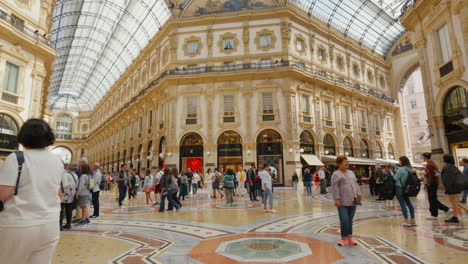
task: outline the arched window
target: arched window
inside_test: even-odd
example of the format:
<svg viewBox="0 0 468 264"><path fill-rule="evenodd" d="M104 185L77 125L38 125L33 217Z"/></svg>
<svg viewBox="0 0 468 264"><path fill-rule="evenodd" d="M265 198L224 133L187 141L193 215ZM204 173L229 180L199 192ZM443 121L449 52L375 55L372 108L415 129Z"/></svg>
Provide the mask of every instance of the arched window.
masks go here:
<svg viewBox="0 0 468 264"><path fill-rule="evenodd" d="M314 139L312 135L309 131L306 130L302 132L300 136L300 148L304 150L303 154L315 154L315 152Z"/></svg>
<svg viewBox="0 0 468 264"><path fill-rule="evenodd" d="M281 135L277 132L271 129L269 129L262 131L257 138L257 143L269 143L282 142L282 140Z"/></svg>
<svg viewBox="0 0 468 264"><path fill-rule="evenodd" d="M383 159L383 153L381 144L378 142L376 142L376 147L375 158Z"/></svg>
<svg viewBox="0 0 468 264"><path fill-rule="evenodd" d="M57 117L56 128L57 139L72 139L72 133L73 119L70 115L66 114L62 114Z"/></svg>
<svg viewBox="0 0 468 264"><path fill-rule="evenodd" d="M238 133L233 131L226 131L219 136L218 140L218 144L242 144L242 139Z"/></svg>
<svg viewBox="0 0 468 264"><path fill-rule="evenodd" d="M181 142L181 146L190 146L199 145L203 145L203 140L199 134L191 132L191 133L186 134L183 138Z"/></svg>
<svg viewBox="0 0 468 264"><path fill-rule="evenodd" d="M353 147L351 139L349 137L345 137L343 141L344 151L345 156L348 156L353 157L354 155L353 151Z"/></svg>
<svg viewBox="0 0 468 264"><path fill-rule="evenodd" d="M324 145L324 154L327 155L336 155L336 148L335 143L333 138L330 134L326 134L323 141Z"/></svg>
<svg viewBox="0 0 468 264"><path fill-rule="evenodd" d="M466 130L468 130L468 125L465 120L468 118L468 91L461 87L455 87L447 94L444 100L443 110L445 129L446 134Z"/></svg>
<svg viewBox="0 0 468 264"><path fill-rule="evenodd" d="M360 144L361 152L361 156L364 158L368 158L370 156L369 153L369 146L367 142L363 139L362 139Z"/></svg>

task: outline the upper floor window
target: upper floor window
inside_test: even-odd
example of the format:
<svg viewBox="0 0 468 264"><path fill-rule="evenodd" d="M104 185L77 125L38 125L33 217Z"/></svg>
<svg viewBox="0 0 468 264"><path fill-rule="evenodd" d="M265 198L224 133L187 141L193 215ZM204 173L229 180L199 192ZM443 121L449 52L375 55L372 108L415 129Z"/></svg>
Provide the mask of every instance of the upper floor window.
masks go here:
<svg viewBox="0 0 468 264"><path fill-rule="evenodd" d="M234 49L234 44L235 46L234 39L235 38L227 38L223 39L223 46L224 50L230 50Z"/></svg>
<svg viewBox="0 0 468 264"><path fill-rule="evenodd" d="M17 92L18 78L19 72L19 68L18 66L8 62L6 62L5 73L3 84L3 90L8 92L11 93L16 94Z"/></svg>
<svg viewBox="0 0 468 264"><path fill-rule="evenodd" d="M336 61L338 69L343 70L344 66L344 61L342 57L337 57L337 60Z"/></svg>
<svg viewBox="0 0 468 264"><path fill-rule="evenodd" d="M57 138L62 139L70 139L72 138L72 134L73 118L68 114L62 114L57 117L56 129L57 133Z"/></svg>
<svg viewBox="0 0 468 264"><path fill-rule="evenodd" d="M234 96L232 95L225 95L223 99L224 103L223 105L224 111L224 116L233 116L234 114Z"/></svg>
<svg viewBox="0 0 468 264"><path fill-rule="evenodd" d="M379 116L378 115L374 115L375 125L375 130L380 132L381 128Z"/></svg>
<svg viewBox="0 0 468 264"><path fill-rule="evenodd" d="M448 25L446 24L440 28L437 32L437 35L439 47L439 61L440 63L444 63L448 61L452 58L452 51Z"/></svg>
<svg viewBox="0 0 468 264"><path fill-rule="evenodd" d="M414 109L418 106L417 105L416 100L411 100L410 105L411 103L411 108Z"/></svg>
<svg viewBox="0 0 468 264"><path fill-rule="evenodd" d="M329 120L333 119L332 118L331 102L329 101L324 101L324 115L325 119Z"/></svg>
<svg viewBox="0 0 468 264"><path fill-rule="evenodd" d="M373 81L373 75L371 70L368 70L367 72L367 76L368 82L372 83Z"/></svg>
<svg viewBox="0 0 468 264"><path fill-rule="evenodd" d="M360 110L360 124L361 128L366 128L367 126L366 111L362 110Z"/></svg>
<svg viewBox="0 0 468 264"><path fill-rule="evenodd" d="M325 49L321 48L319 48L318 51L318 56L319 60L323 62L324 60L325 62L326 57L325 53Z"/></svg>
<svg viewBox="0 0 468 264"><path fill-rule="evenodd" d="M305 95L302 95L302 113L305 115L309 115L310 111L310 106L309 97Z"/></svg>
<svg viewBox="0 0 468 264"><path fill-rule="evenodd" d="M165 116L164 113L164 104L161 104L159 110L159 123L160 129L164 127Z"/></svg>
<svg viewBox="0 0 468 264"><path fill-rule="evenodd" d="M346 106L343 106L343 118L346 124L350 124L351 123L350 112L350 107L348 105L344 105Z"/></svg>
<svg viewBox="0 0 468 264"><path fill-rule="evenodd" d="M302 39L297 39L296 44L296 46L297 50L302 52L303 50L304 52L304 40Z"/></svg>
<svg viewBox="0 0 468 264"><path fill-rule="evenodd" d="M260 39L259 37L260 43L260 47L271 47L272 43L272 40L271 35L260 35Z"/></svg>
<svg viewBox="0 0 468 264"><path fill-rule="evenodd" d="M139 135L140 137L141 135L141 134L143 127L143 117L140 116L139 121L138 127Z"/></svg>
<svg viewBox="0 0 468 264"><path fill-rule="evenodd" d="M273 114L273 93L271 92L263 92L262 95L262 108L263 114Z"/></svg>
<svg viewBox="0 0 468 264"><path fill-rule="evenodd" d="M357 77L359 77L359 66L357 64L353 64L352 68L354 76Z"/></svg>
<svg viewBox="0 0 468 264"><path fill-rule="evenodd" d="M187 118L196 118L197 116L197 102L196 97L187 97Z"/></svg>
<svg viewBox="0 0 468 264"><path fill-rule="evenodd" d="M188 53L195 54L193 53L198 53L199 49L199 42L197 41L191 41L187 42L187 49Z"/></svg>
<svg viewBox="0 0 468 264"><path fill-rule="evenodd" d="M381 75L379 79L380 85L381 88L385 88L385 78L382 76Z"/></svg>

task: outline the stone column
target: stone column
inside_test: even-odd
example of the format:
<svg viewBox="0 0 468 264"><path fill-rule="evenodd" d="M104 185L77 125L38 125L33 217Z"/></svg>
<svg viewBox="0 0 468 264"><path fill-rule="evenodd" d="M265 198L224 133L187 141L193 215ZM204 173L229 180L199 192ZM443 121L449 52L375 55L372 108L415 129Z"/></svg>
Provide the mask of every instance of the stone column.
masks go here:
<svg viewBox="0 0 468 264"><path fill-rule="evenodd" d="M296 103L296 93L290 88L292 90L283 91L284 99L286 100L286 104L287 120L285 120L287 125L287 134L285 139L283 139L283 157L285 165L284 170L284 186L292 186L292 176L295 171L299 174L302 168L302 165L300 161L300 155L299 151L300 147L298 130L299 130L297 109L298 105ZM288 149L292 149L293 151L291 154Z"/></svg>

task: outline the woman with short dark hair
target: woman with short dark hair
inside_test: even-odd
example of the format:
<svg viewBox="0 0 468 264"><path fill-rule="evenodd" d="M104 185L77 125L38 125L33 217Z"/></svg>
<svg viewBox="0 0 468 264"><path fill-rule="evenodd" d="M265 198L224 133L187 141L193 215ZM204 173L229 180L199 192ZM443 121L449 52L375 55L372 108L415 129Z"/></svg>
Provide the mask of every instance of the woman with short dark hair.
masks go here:
<svg viewBox="0 0 468 264"><path fill-rule="evenodd" d="M50 127L45 121L38 119L31 119L24 123L18 134L18 141L24 148L23 152L13 153L8 156L0 170L0 200L5 200L4 211L0 212L0 237L2 241L0 245L0 253L2 263L50 263L57 244L59 240L60 192L60 185L63 180L64 172L63 162L55 155L45 148L55 143L55 137ZM24 158L20 173L18 160L22 160Z"/></svg>
<svg viewBox="0 0 468 264"><path fill-rule="evenodd" d="M409 160L407 156L401 156L399 159L399 165L401 166L394 165L394 167L397 171L393 177L395 184L396 197L399 202L404 219L404 223L400 224L403 226L416 226L415 219L415 210L412 204L410 199L404 192L404 188L413 169ZM408 213L407 206L410 213L411 220L408 220Z"/></svg>
<svg viewBox="0 0 468 264"><path fill-rule="evenodd" d="M449 154L443 155L442 160L445 164L441 174L442 181L446 189L445 194L447 194L449 198L450 202L452 206L453 214L451 218L444 221L450 223L459 223L458 216L460 210L467 212L468 210L463 204L459 203L457 197L463 189L463 176L459 169L455 165L454 157Z"/></svg>
<svg viewBox="0 0 468 264"><path fill-rule="evenodd" d="M338 165L338 169L333 174L331 178L331 186L333 197L335 201L335 206L337 207L340 221L341 233L341 239L338 243L338 246L343 246L347 243L353 245L357 245L357 242L352 238L353 230L352 231L353 220L356 210L356 206L359 205L362 198L360 188L357 183L357 179L354 173L350 170L347 169L349 165L348 160L345 156L338 156L336 159L336 164Z"/></svg>

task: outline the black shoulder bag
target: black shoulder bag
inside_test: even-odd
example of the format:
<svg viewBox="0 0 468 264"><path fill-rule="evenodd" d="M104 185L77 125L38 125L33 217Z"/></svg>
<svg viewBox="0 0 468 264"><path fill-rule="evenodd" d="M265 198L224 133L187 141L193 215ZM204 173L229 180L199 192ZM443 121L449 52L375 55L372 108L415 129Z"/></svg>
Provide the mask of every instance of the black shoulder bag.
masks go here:
<svg viewBox="0 0 468 264"><path fill-rule="evenodd" d="M18 174L16 182L15 190L14 195L16 196L18 192L19 183L23 165L24 161L24 153L21 151L20 151L15 152L15 153L18 163ZM5 202L7 201L0 201L0 212L4 211L5 209Z"/></svg>

